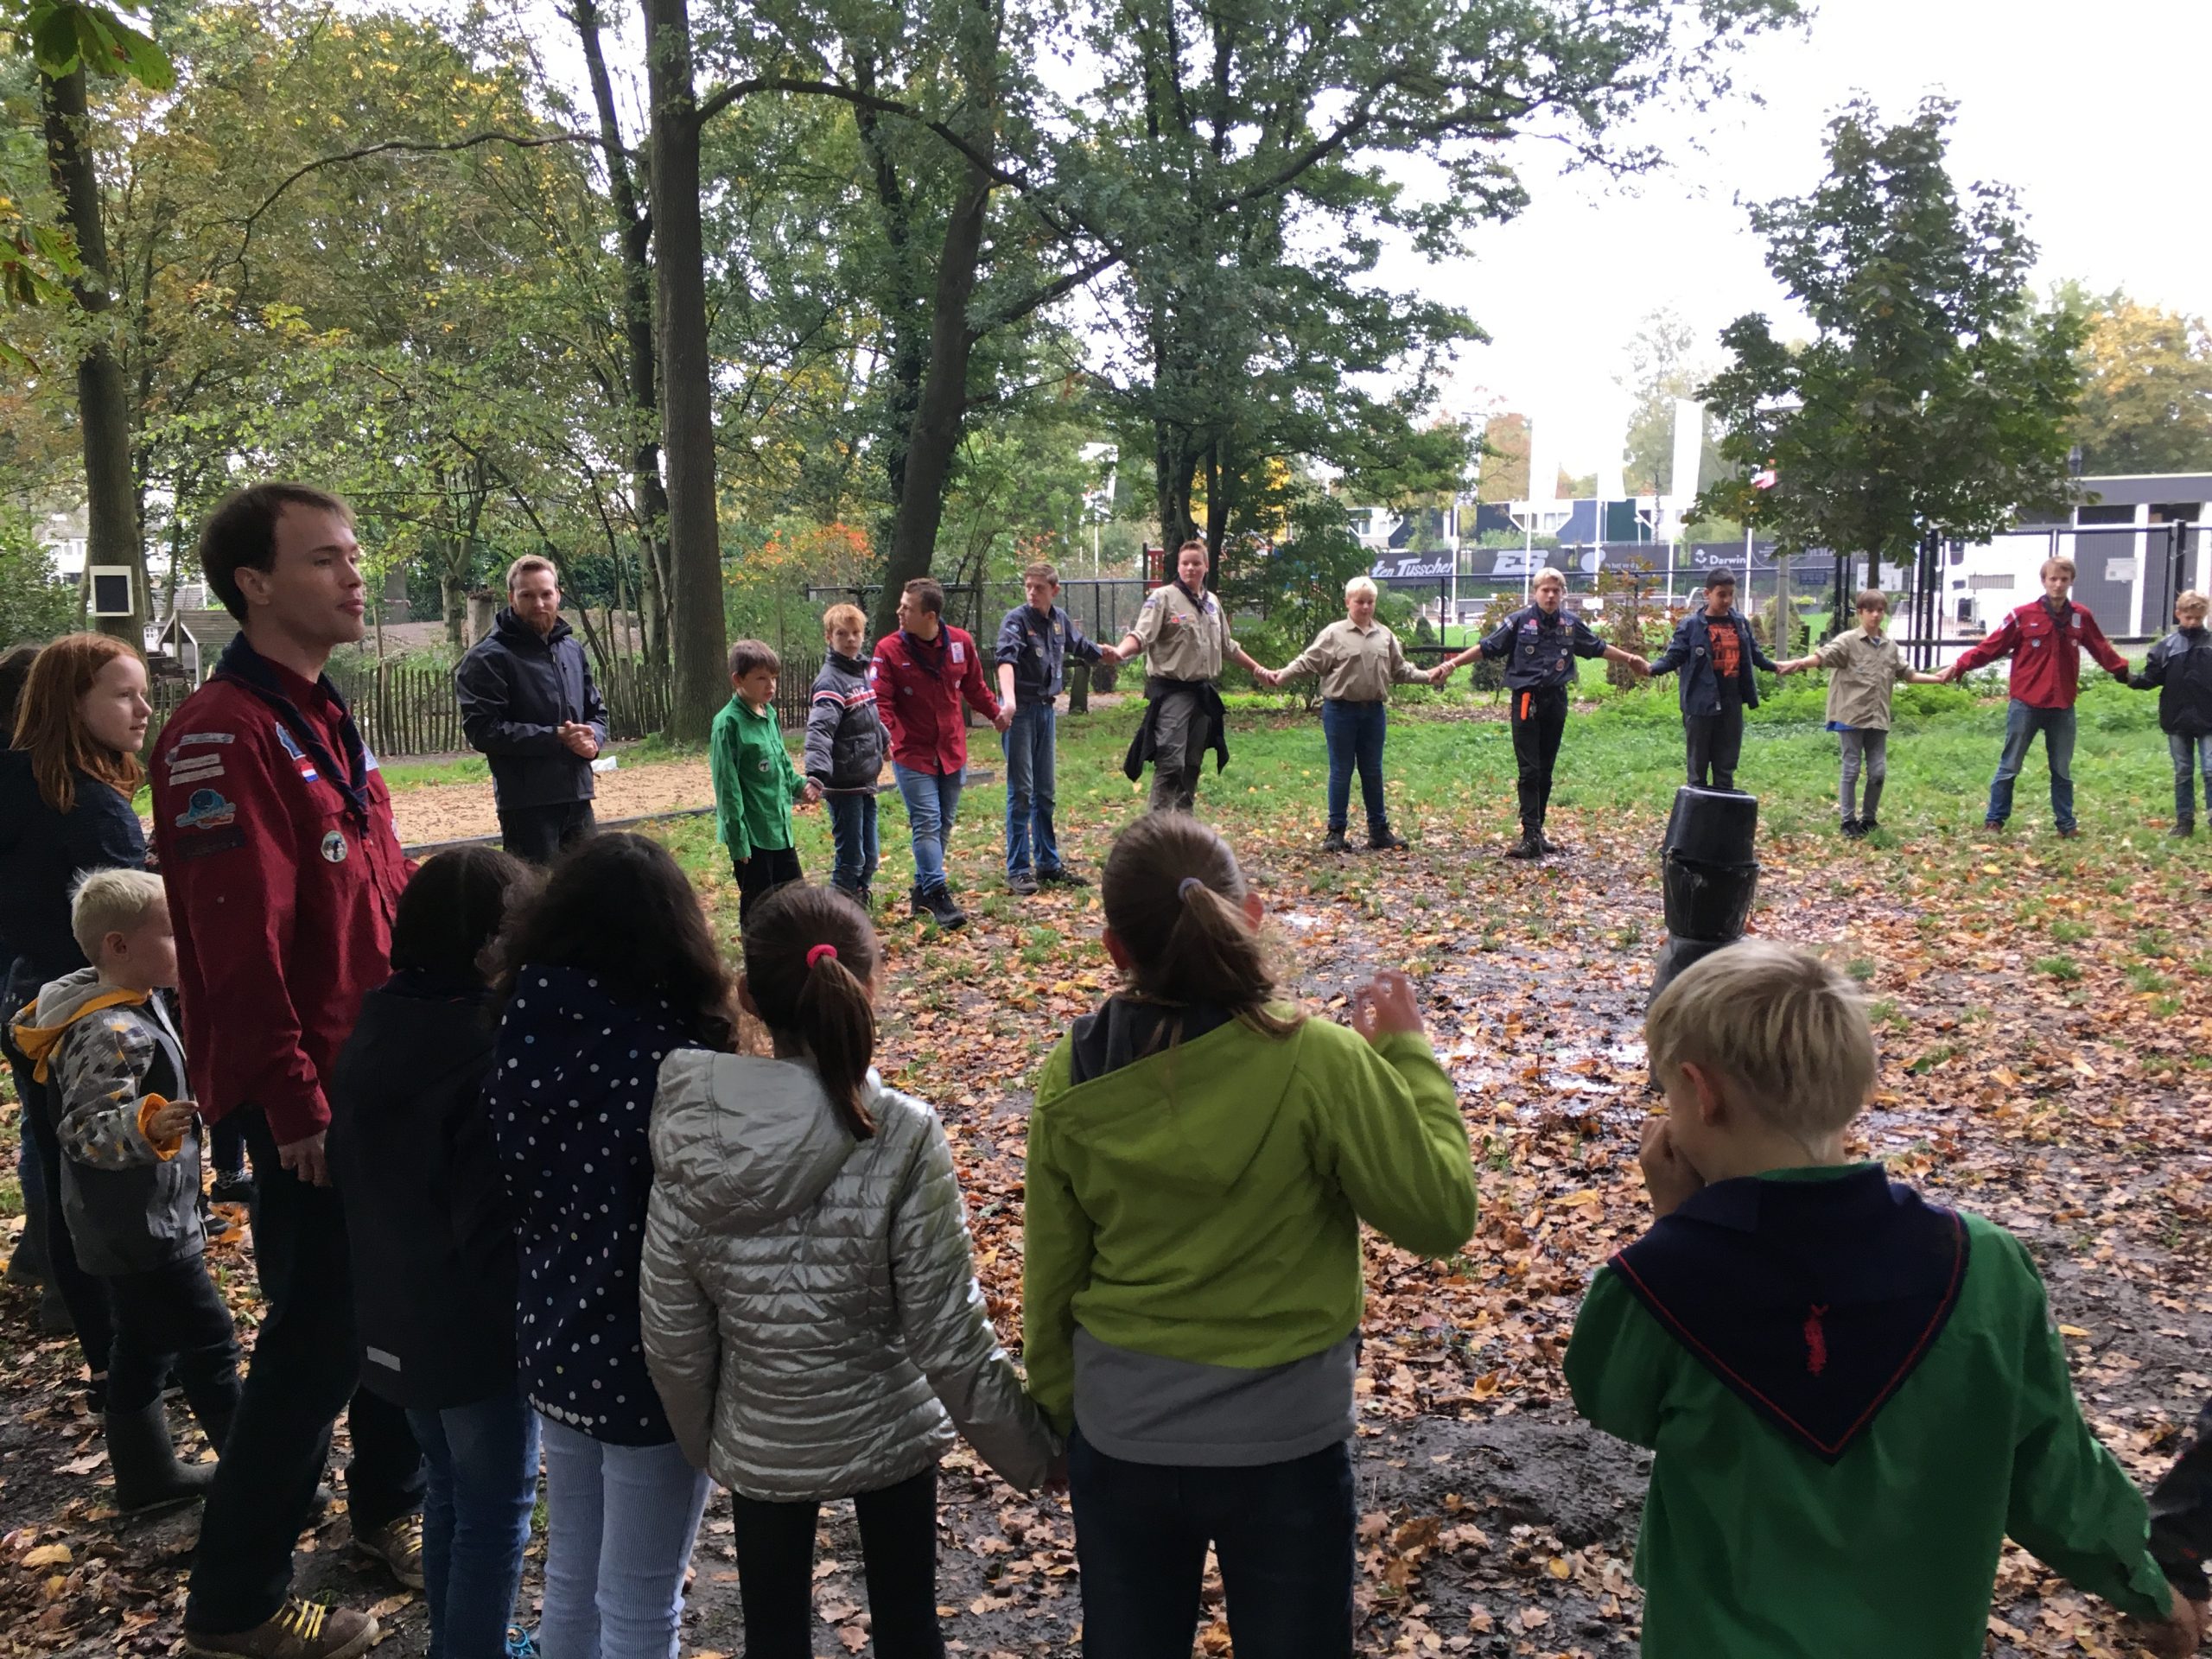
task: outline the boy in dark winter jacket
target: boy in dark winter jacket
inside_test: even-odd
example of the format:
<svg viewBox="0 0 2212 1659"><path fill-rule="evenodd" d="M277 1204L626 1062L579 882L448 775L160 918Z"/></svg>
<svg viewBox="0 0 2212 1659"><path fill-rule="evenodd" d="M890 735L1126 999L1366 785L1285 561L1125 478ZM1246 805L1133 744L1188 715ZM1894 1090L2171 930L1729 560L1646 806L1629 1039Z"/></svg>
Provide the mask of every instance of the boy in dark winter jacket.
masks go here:
<svg viewBox="0 0 2212 1659"><path fill-rule="evenodd" d="M2208 1401L2197 1417L2195 1440L2150 1495L2150 1549L2179 1597L2195 1605L2200 1628L2212 1621L2212 1579L2208 1579L2207 1560L2212 1554L2212 1401Z"/></svg>
<svg viewBox="0 0 2212 1659"><path fill-rule="evenodd" d="M2180 594L2175 602L2176 631L2152 647L2141 668L2127 682L2136 690L2159 690L2159 721L2168 737L2174 772L2175 817L2171 834L2182 838L2192 835L2195 823L2195 773L2203 772L2208 811L2212 811L2212 631L2206 627L2207 595L2193 590Z"/></svg>
<svg viewBox="0 0 2212 1659"><path fill-rule="evenodd" d="M204 1266L199 1128L194 1103L186 1097L184 1051L162 995L177 984L176 946L162 879L141 870L106 869L85 877L72 900L72 929L92 966L46 984L14 1038L52 1094L64 1156L60 1194L73 1245L85 1269L105 1280L116 1321L106 1386L105 1433L118 1510L129 1515L176 1506L204 1496L213 1466L177 1462L161 1401L165 1378L173 1369L210 1444L220 1451L241 1393L232 1319Z"/></svg>
<svg viewBox="0 0 2212 1659"><path fill-rule="evenodd" d="M1778 671L1754 639L1748 620L1734 610L1735 579L1727 569L1716 567L1709 571L1705 582L1705 605L1680 623L1669 646L1649 664L1651 677L1679 671L1679 697L1686 737L1688 780L1693 785L1732 791L1742 745L1745 709L1757 707L1759 698L1754 669Z"/></svg>
<svg viewBox="0 0 2212 1659"><path fill-rule="evenodd" d="M830 607L823 618L828 655L811 688L804 770L827 800L834 846L833 884L869 907L870 883L880 861L875 789L888 751L888 736L879 714L865 651L867 618L856 605Z"/></svg>

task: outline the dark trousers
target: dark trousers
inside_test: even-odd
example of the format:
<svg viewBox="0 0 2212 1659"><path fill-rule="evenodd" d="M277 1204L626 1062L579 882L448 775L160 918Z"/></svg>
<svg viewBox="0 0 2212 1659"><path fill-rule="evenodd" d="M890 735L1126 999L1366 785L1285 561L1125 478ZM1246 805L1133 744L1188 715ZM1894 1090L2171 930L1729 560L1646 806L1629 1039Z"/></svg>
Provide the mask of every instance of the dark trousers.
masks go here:
<svg viewBox="0 0 2212 1659"><path fill-rule="evenodd" d="M1524 830L1539 830L1544 823L1553 784L1554 768L1568 709L1568 695L1565 687L1550 687L1511 692L1509 719L1516 764L1519 817Z"/></svg>
<svg viewBox="0 0 2212 1659"><path fill-rule="evenodd" d="M1299 1459L1245 1467L1187 1467L1141 1464L1115 1459L1089 1446L1078 1428L1069 1442L1069 1472L1081 1580L1085 1659L1188 1659L1192 1645L1209 1541L1222 1573L1231 1641L1238 1659L1345 1659L1351 1650L1354 1502L1349 1446L1344 1442Z"/></svg>
<svg viewBox="0 0 2212 1659"><path fill-rule="evenodd" d="M779 886L804 880L796 849L790 848L772 849L754 848L747 859L740 862L733 857L733 868L740 890L740 918L741 926L759 901Z"/></svg>
<svg viewBox="0 0 2212 1659"><path fill-rule="evenodd" d="M538 866L549 865L561 853L593 833L595 827L593 802L588 800L500 810L498 813L505 850L522 861Z"/></svg>
<svg viewBox="0 0 2212 1659"><path fill-rule="evenodd" d="M945 1651L936 1609L937 1470L934 1466L896 1485L854 1497L868 1590L874 1650L880 1659L935 1659ZM812 1502L764 1503L733 1494L734 1530L747 1659L807 1659L812 1652L812 1574L818 1504Z"/></svg>
<svg viewBox="0 0 2212 1659"><path fill-rule="evenodd" d="M1147 810L1192 813L1204 758L1205 727L1199 693L1196 689L1178 689L1166 691L1155 702L1154 774Z"/></svg>
<svg viewBox="0 0 2212 1659"><path fill-rule="evenodd" d="M282 1167L273 1135L257 1109L240 1109L258 1193L254 1233L258 1274L268 1311L258 1327L244 1392L206 1504L185 1619L187 1629L214 1635L246 1630L274 1616L288 1595L295 1543L313 1513L315 1489L328 1460L334 1421L347 1406L353 1453L344 1482L354 1533L365 1534L419 1507L425 1486L422 1458L402 1409L359 1389L359 1363L346 1233L335 1189L313 1186Z"/></svg>
<svg viewBox="0 0 2212 1659"><path fill-rule="evenodd" d="M1688 755L1688 779L1690 785L1732 791L1743 741L1744 711L1741 702L1724 697L1719 714L1707 715L1685 715L1684 719Z"/></svg>
<svg viewBox="0 0 2212 1659"><path fill-rule="evenodd" d="M238 1372L240 1351L231 1315L213 1282L203 1256L197 1254L156 1268L108 1278L116 1326L109 1376L108 1405L118 1413L136 1412L160 1399L166 1375L173 1369L195 1417L219 1451L242 1393Z"/></svg>
<svg viewBox="0 0 2212 1659"><path fill-rule="evenodd" d="M1371 839L1389 830L1384 794L1382 757L1387 730L1387 706L1382 701L1323 700L1322 722L1328 758L1327 829L1340 835L1348 825L1351 779L1356 770Z"/></svg>
<svg viewBox="0 0 2212 1659"><path fill-rule="evenodd" d="M56 1288L69 1313L87 1369L94 1379L105 1376L114 1342L108 1284L81 1268L66 1224L61 1183L62 1155L48 1088L35 1080L32 1065L10 1036L0 1035L0 1047L6 1054L29 1132L46 1200L43 1205L48 1282Z"/></svg>

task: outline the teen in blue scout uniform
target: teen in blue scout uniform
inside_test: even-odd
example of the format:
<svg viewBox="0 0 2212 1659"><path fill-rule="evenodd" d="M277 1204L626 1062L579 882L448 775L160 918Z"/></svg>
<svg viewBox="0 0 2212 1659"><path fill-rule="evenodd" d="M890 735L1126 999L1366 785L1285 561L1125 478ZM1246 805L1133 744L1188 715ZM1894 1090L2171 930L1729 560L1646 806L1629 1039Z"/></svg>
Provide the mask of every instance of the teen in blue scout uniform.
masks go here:
<svg viewBox="0 0 2212 1659"><path fill-rule="evenodd" d="M1006 845L1008 887L1018 894L1034 893L1040 884L1089 885L1061 862L1054 827L1056 703L1067 658L1094 664L1108 657L1055 602L1060 584L1056 567L1040 560L1024 568L1023 581L1027 602L1007 612L994 651L1000 704L1011 712L1012 723L1000 739L1007 766Z"/></svg>
<svg viewBox="0 0 2212 1659"><path fill-rule="evenodd" d="M1758 705L1758 693L1754 668L1778 671L1753 638L1748 620L1734 611L1735 579L1726 569L1714 568L1705 579L1705 608L1694 612L1680 624L1669 645L1649 667L1649 675L1681 671L1679 696L1686 736L1688 782L1731 791L1742 745L1745 709Z"/></svg>
<svg viewBox="0 0 2212 1659"><path fill-rule="evenodd" d="M1508 857L1529 859L1558 850L1544 836L1543 827L1569 700L1569 689L1577 678L1576 658L1605 658L1649 675L1650 669L1643 658L1605 644L1578 617L1565 611L1566 578L1558 569L1547 568L1534 579L1534 604L1511 613L1490 636L1440 664L1433 679L1440 683L1456 667L1476 658L1506 658L1505 683L1510 694L1509 716L1518 772L1517 788L1522 839L1507 851Z"/></svg>

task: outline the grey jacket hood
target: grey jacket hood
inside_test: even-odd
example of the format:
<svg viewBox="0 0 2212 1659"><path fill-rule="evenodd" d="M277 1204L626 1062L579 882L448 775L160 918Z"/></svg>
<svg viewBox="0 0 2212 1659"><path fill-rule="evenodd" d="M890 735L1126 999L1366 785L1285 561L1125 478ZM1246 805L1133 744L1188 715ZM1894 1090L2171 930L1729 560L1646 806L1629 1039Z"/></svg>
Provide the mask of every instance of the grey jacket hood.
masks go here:
<svg viewBox="0 0 2212 1659"><path fill-rule="evenodd" d="M22 1023L47 1028L65 1025L74 1020L88 1001L114 988L102 984L97 968L87 967L42 985L39 992L34 1014Z"/></svg>
<svg viewBox="0 0 2212 1659"><path fill-rule="evenodd" d="M706 1233L758 1232L815 1205L861 1143L838 1122L834 1107L810 1068L803 1062L681 1049L664 1061L650 1137L656 1173L677 1206ZM882 1091L879 1077L871 1070L864 1091L872 1112Z"/></svg>

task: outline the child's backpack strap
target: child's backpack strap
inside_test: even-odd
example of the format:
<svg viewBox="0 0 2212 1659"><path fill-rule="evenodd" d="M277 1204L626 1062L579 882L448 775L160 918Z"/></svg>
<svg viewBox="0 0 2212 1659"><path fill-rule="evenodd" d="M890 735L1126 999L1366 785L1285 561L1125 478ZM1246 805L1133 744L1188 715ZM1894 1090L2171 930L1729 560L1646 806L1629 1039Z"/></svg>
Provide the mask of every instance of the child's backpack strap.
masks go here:
<svg viewBox="0 0 2212 1659"><path fill-rule="evenodd" d="M1838 1461L1932 1348L1956 1305L1969 1257L1962 1218L1891 1182L1872 1164L1828 1179L1738 1179L1706 1187L1611 1260L1625 1284L1678 1342L1747 1405L1827 1462Z"/></svg>

